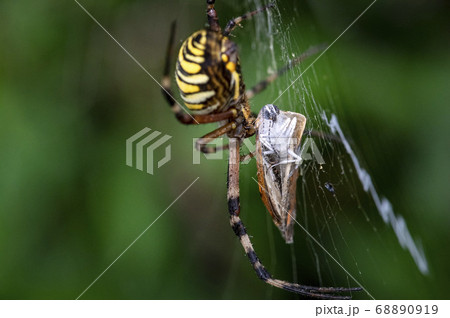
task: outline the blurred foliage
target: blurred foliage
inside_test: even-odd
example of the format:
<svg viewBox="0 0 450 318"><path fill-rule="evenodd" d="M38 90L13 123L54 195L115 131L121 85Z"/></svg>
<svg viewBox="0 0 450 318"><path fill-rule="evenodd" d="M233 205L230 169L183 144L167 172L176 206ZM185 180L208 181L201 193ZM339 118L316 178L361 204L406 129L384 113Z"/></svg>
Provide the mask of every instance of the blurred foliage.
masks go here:
<svg viewBox="0 0 450 318"><path fill-rule="evenodd" d="M191 165L192 139L210 131L211 127L185 127L176 122L161 95L159 86L73 1L6 1L0 2L0 37L3 48L0 52L0 297L4 299L74 299L119 256L122 251L196 178L201 177L82 297L88 299L217 299L292 298L296 296L266 286L256 278L228 224L226 205L226 160L202 161L202 165ZM420 238L430 264L430 276L422 276L407 253L398 246L390 228L384 226L374 208L365 208L373 223L356 213L352 220L354 227L375 227L382 230L361 232L364 242L345 236L355 247L354 257L362 270L368 263L381 265L374 271L363 271L364 285L376 298L450 298L448 289L450 257L447 249L450 203L448 195L450 146L449 142L450 88L449 6L447 1L396 1L378 1L323 57L332 70L328 77L328 86L334 87L333 98L341 105L339 114L380 190L390 199L396 210L404 216L414 237ZM178 20L178 42L205 25L205 0L178 1L132 0L89 1L78 1L158 80L162 73L170 22ZM368 6L369 1L290 1L278 1L283 19L291 21L287 28L304 49L320 41L331 42ZM268 267L279 277L292 278L290 249L284 245L268 219L252 177L256 174L253 163L242 168L241 190L243 218L255 240L256 249ZM152 176L125 165L125 140L145 126L172 136L173 160ZM236 42L240 45L244 75L250 84L255 82L257 74L251 70L258 68L264 75L266 68L255 65L259 52L251 49L253 23L247 22L244 30L237 30ZM320 284L310 254L300 234L296 246L299 280L307 284ZM254 3L217 0L217 8L222 23L252 7ZM336 266L326 285L356 285ZM255 100L256 109L276 97L269 91ZM371 261L357 255L359 249L370 250ZM359 210L342 200L343 209Z"/></svg>

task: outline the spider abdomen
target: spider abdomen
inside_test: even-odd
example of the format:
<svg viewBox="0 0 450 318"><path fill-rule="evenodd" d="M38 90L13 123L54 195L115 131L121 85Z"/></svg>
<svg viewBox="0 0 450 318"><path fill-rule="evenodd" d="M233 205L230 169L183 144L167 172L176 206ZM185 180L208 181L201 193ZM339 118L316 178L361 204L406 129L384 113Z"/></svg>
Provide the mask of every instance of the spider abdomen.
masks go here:
<svg viewBox="0 0 450 318"><path fill-rule="evenodd" d="M200 30L188 37L181 47L179 52L175 75L177 84L180 90L181 96L186 106L193 112L197 114L206 114L220 112L224 111L230 106L237 95L240 95L241 78L237 60L237 52L235 48L235 44L226 37L217 32L209 30Z"/></svg>

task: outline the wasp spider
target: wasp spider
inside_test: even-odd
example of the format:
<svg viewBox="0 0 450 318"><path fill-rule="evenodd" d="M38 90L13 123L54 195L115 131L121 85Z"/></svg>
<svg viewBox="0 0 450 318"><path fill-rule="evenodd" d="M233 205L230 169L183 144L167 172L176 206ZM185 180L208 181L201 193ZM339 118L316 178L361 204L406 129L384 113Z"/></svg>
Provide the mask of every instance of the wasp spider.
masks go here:
<svg viewBox="0 0 450 318"><path fill-rule="evenodd" d="M222 32L218 19L213 0L207 0L207 16L209 28L195 32L183 43L179 51L176 65L175 78L183 100L191 114L186 113L172 97L170 73L170 59L173 47L175 28L175 22L172 26L162 84L162 91L177 119L184 124L199 124L219 122L221 126L197 140L196 147L200 152L209 153L229 148L229 158L227 196L231 227L239 239L253 268L260 279L273 286L305 296L326 299L348 299L349 297L335 294L344 292L359 291L359 288L313 287L288 282L273 278L263 265L255 252L245 227L240 218L239 181L240 146L243 140L255 134L258 128L257 119L250 109L249 99L261 91L279 76L304 59L320 50L319 46L311 49L291 62L286 66L247 91L242 78L237 45L228 37L235 27L245 20L274 6L271 4L231 20ZM274 218L275 222L284 233L287 242L292 239L292 219L287 218L283 221L276 218L278 208L273 206L270 188L266 195L264 189L260 189L264 202ZM275 106L267 105L263 110L258 120L267 122L274 119ZM229 144L220 149L207 144L222 135L228 135ZM261 182L266 174L259 167L258 177ZM292 180L295 184L296 177Z"/></svg>

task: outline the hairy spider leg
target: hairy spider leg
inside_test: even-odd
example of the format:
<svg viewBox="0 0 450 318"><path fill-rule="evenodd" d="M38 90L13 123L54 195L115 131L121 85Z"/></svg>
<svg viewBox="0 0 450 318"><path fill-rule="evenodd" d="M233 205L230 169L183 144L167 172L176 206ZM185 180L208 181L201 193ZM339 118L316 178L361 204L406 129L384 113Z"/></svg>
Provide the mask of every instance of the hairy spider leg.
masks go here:
<svg viewBox="0 0 450 318"><path fill-rule="evenodd" d="M333 293L340 293L345 292L360 291L362 288L318 287L308 286L292 283L277 279L272 278L271 274L266 270L256 253L251 242L250 238L244 225L239 216L240 212L239 186L240 142L238 138L230 138L229 145L229 160L227 190L228 209L230 217L230 224L234 232L239 239L253 268L260 279L272 286L302 295L315 298L326 299L350 299L350 296L333 295Z"/></svg>

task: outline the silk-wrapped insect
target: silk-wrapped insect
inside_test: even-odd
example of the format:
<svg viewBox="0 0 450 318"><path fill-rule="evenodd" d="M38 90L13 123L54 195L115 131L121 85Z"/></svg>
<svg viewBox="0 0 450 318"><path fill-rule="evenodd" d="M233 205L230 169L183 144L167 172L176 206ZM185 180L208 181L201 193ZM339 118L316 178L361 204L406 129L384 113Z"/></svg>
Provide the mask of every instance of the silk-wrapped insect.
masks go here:
<svg viewBox="0 0 450 318"><path fill-rule="evenodd" d="M299 165L301 162L300 149L301 139L305 128L306 120L305 116L298 113L287 111L282 111L275 105L268 104L262 108L257 118L256 150L257 170L259 188L262 200L272 217L275 224L279 229L286 243L293 243L294 228L296 213L296 186L299 173Z"/></svg>

